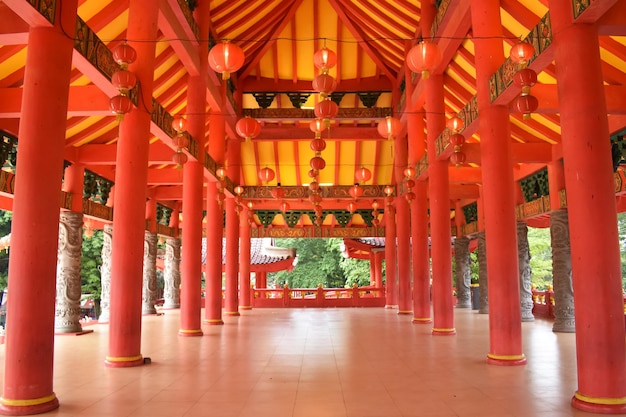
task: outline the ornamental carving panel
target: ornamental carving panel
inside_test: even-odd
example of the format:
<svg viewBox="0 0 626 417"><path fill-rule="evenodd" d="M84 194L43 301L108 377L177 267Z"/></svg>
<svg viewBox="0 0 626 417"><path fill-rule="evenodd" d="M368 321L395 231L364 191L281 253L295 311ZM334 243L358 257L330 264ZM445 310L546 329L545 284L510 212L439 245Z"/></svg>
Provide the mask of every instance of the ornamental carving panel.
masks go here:
<svg viewBox="0 0 626 417"><path fill-rule="evenodd" d="M157 236L155 233L145 232L144 237L144 250L143 273L142 309L142 314L156 314L156 310L155 306L156 300L156 264L157 242Z"/></svg>
<svg viewBox="0 0 626 417"><path fill-rule="evenodd" d="M534 321L534 317L532 311L534 304L532 299L531 280L532 271L530 265L530 250L528 240L528 229L526 223L518 222L517 227L518 259L520 294L520 300L521 318L523 322Z"/></svg>
<svg viewBox="0 0 626 417"><path fill-rule="evenodd" d="M164 279L165 283L164 292L164 308L180 308L180 290L181 276L180 271L181 249L181 243L180 239L174 238L168 238L166 241L165 256L164 265L165 263Z"/></svg>
<svg viewBox="0 0 626 417"><path fill-rule="evenodd" d="M101 73L110 80L113 73L119 70L119 65L114 61L111 50L105 45L86 23L79 17L77 17L75 32L74 48Z"/></svg>
<svg viewBox="0 0 626 417"><path fill-rule="evenodd" d="M551 213L550 220L550 229L552 253L553 275L554 305L554 312L555 320L553 326L553 332L575 332L575 316L571 258L569 229L568 220L568 210L556 210Z"/></svg>
<svg viewBox="0 0 626 417"><path fill-rule="evenodd" d="M470 265L470 255L469 246L470 240L465 237L457 237L454 242L455 268L457 300L456 308L471 308L470 291L471 274Z"/></svg>
<svg viewBox="0 0 626 417"><path fill-rule="evenodd" d="M479 289L480 301L479 314L489 314L488 297L488 286L487 263L487 256L485 232L483 231L478 233L478 250L479 272Z"/></svg>
<svg viewBox="0 0 626 417"><path fill-rule="evenodd" d="M74 212L62 212L60 216L57 271L56 290L55 333L70 333L83 331L80 322L80 309L81 287L80 264L82 244L82 234L83 214Z"/></svg>
<svg viewBox="0 0 626 417"><path fill-rule="evenodd" d="M55 20L56 0L28 0L29 3L43 16L50 22L54 24Z"/></svg>
<svg viewBox="0 0 626 417"><path fill-rule="evenodd" d="M105 224L103 231L102 263L100 271L101 277L101 301L100 303L101 313L98 319L99 323L106 323L109 321L110 305L110 295L111 273L112 240L113 224Z"/></svg>

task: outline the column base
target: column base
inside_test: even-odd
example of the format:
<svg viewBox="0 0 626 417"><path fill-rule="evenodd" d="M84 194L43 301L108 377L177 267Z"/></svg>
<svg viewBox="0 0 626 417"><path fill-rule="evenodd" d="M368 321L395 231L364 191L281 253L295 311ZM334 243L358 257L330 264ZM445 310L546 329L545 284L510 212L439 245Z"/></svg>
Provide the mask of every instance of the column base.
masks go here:
<svg viewBox="0 0 626 417"><path fill-rule="evenodd" d="M385 307L383 308L388 309L396 309L399 307L396 305L385 305Z"/></svg>
<svg viewBox="0 0 626 417"><path fill-rule="evenodd" d="M107 356L105 360L105 367L114 368L119 368L132 367L144 365L144 359L141 354L136 356L128 357L111 357Z"/></svg>
<svg viewBox="0 0 626 417"><path fill-rule="evenodd" d="M59 400L53 392L51 395L37 399L21 400L9 400L11 399L0 398L0 415L16 416L38 414L44 413L59 408Z"/></svg>
<svg viewBox="0 0 626 417"><path fill-rule="evenodd" d="M63 332L59 333L55 332L55 335L58 336L78 336L86 334L92 333L95 331L90 329L88 330L83 330L75 332Z"/></svg>
<svg viewBox="0 0 626 417"><path fill-rule="evenodd" d="M208 325L224 325L224 323L222 319L204 319L203 322L204 323Z"/></svg>
<svg viewBox="0 0 626 417"><path fill-rule="evenodd" d="M230 312L224 311L223 314L229 316L240 316L240 313L238 311L232 312Z"/></svg>
<svg viewBox="0 0 626 417"><path fill-rule="evenodd" d="M412 321L415 324L427 324L432 323L432 318L428 317L424 318L414 317Z"/></svg>
<svg viewBox="0 0 626 417"><path fill-rule="evenodd" d="M606 398L590 397L577 392L573 396L571 403L574 408L587 412L605 414L626 414L626 397L618 398Z"/></svg>
<svg viewBox="0 0 626 417"><path fill-rule="evenodd" d="M252 307L250 306L239 306L239 309L242 310L252 310Z"/></svg>
<svg viewBox="0 0 626 417"><path fill-rule="evenodd" d="M199 336L203 336L203 331L199 329L190 330L186 329L179 329L178 334L179 336L190 337Z"/></svg>
<svg viewBox="0 0 626 417"><path fill-rule="evenodd" d="M435 335L447 336L456 335L456 331L455 328L433 328L432 330L432 334Z"/></svg>
<svg viewBox="0 0 626 417"><path fill-rule="evenodd" d="M400 310L396 313L399 315L406 315L413 314L413 311L411 310L406 311L402 310Z"/></svg>
<svg viewBox="0 0 626 417"><path fill-rule="evenodd" d="M491 365L508 366L514 366L525 365L527 362L526 358L524 354L514 355L499 355L488 353L487 358L487 363Z"/></svg>
<svg viewBox="0 0 626 417"><path fill-rule="evenodd" d="M459 303L457 302L456 308L467 309L472 308L471 303Z"/></svg>

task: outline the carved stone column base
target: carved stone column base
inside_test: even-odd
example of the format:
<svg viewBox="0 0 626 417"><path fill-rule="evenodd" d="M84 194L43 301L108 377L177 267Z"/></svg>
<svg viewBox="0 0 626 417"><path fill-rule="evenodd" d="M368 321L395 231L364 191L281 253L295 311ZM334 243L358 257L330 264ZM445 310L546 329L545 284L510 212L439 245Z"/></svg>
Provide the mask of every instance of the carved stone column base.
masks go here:
<svg viewBox="0 0 626 417"><path fill-rule="evenodd" d="M567 210L556 210L551 213L550 220L550 228L552 252L553 264L553 285L555 305L554 310L555 321L553 327L553 332L562 332L571 333L575 332L574 302L569 231L568 214Z"/></svg>
<svg viewBox="0 0 626 417"><path fill-rule="evenodd" d="M80 320L81 312L80 307L81 289L80 263L82 247L82 234L83 214L65 211L60 214L57 274L57 290L55 314L55 333L78 333L82 331Z"/></svg>

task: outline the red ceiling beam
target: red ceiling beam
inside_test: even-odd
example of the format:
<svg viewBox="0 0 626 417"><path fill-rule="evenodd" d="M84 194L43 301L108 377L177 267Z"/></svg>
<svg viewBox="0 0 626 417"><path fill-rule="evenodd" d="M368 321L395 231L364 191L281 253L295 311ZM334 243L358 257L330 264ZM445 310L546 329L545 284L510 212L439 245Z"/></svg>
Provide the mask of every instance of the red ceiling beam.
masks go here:
<svg viewBox="0 0 626 417"><path fill-rule="evenodd" d="M302 92L314 92L311 81L305 80L300 80L296 82L289 80L277 80L266 78L255 79L253 78L247 78L241 85L243 93L260 92L293 92L297 91ZM392 82L388 79L375 76L373 77L360 78L359 80L342 80L334 91L339 92L385 91L392 91L393 87Z"/></svg>
<svg viewBox="0 0 626 417"><path fill-rule="evenodd" d="M284 125L281 127L276 126L270 127L266 126L261 129L261 133L252 141L293 140L305 140L309 141L313 139L314 135L308 126L296 125ZM347 140L386 140L379 135L376 127L366 126L359 127L351 126L331 126L330 136L323 132L323 139L334 141Z"/></svg>
<svg viewBox="0 0 626 417"><path fill-rule="evenodd" d="M114 165L116 162L117 144L95 144L93 145L84 145L78 148L77 153L77 161L85 165ZM172 163L172 159L173 149L160 141L156 141L149 146L149 164L168 164Z"/></svg>

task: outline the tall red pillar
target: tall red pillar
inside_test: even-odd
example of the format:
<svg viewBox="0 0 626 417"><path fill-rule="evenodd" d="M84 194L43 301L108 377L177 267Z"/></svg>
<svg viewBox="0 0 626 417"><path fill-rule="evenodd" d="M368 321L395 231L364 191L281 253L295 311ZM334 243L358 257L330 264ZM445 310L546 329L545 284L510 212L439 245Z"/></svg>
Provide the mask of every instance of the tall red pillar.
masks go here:
<svg viewBox="0 0 626 417"><path fill-rule="evenodd" d="M431 323L430 280L430 269L428 239L428 182L421 180L417 180L413 191L417 198L410 204L411 216L411 249L413 284L413 323ZM408 162L411 167L415 167L420 158L425 154L424 118L421 109L416 109L412 103L407 103L408 112L407 117L408 153ZM412 97L412 88L407 88L407 97ZM410 80L411 72L407 70L406 78Z"/></svg>
<svg viewBox="0 0 626 417"><path fill-rule="evenodd" d="M386 280L386 308L397 308L398 302L398 294L397 277L396 273L397 269L396 258L396 230L395 209L392 201L386 205L384 216L385 224L385 258Z"/></svg>
<svg viewBox="0 0 626 417"><path fill-rule="evenodd" d="M252 308L251 299L250 276L251 264L251 232L248 214L250 209L246 208L240 212L240 227L239 231L240 235L239 264L239 285L240 289L239 308L242 310L249 310Z"/></svg>
<svg viewBox="0 0 626 417"><path fill-rule="evenodd" d="M382 249L378 249L374 251L375 271L375 287L378 288L383 288L382 277L382 261L385 254L385 253Z"/></svg>
<svg viewBox="0 0 626 417"><path fill-rule="evenodd" d="M589 412L618 414L626 413L626 358L619 244L607 114L597 27L589 24L572 24L572 2L552 0L550 6L554 37L554 48L561 120L564 172L568 209L575 313L578 388L572 400L573 407Z"/></svg>
<svg viewBox="0 0 626 417"><path fill-rule="evenodd" d="M183 237L181 259L181 288L180 327L178 332L179 336L201 336L203 333L201 329L201 317L202 235L203 186L204 160L203 153L199 152L199 160L190 160L183 167L183 216L182 233ZM206 86L203 76L191 76L188 82L188 131L195 140L199 142L199 149L204 149L206 94Z"/></svg>
<svg viewBox="0 0 626 417"><path fill-rule="evenodd" d="M206 217L206 256L205 265L206 279L205 314L204 323L211 325L222 325L222 287L223 283L222 262L222 246L224 230L224 204L218 201L218 194L217 182L209 182L207 186ZM223 115L211 112L209 128L209 154L220 164L224 163L225 124Z"/></svg>
<svg viewBox="0 0 626 417"><path fill-rule="evenodd" d="M369 285L371 286L375 285L376 280L375 263L375 252L371 251L369 255L370 276L370 281Z"/></svg>
<svg viewBox="0 0 626 417"><path fill-rule="evenodd" d="M226 237L225 282L225 292L224 315L239 316L238 305L238 276L239 268L238 264L239 254L239 221L236 209L236 204L235 199L231 197L226 199L225 203L226 217Z"/></svg>
<svg viewBox="0 0 626 417"><path fill-rule="evenodd" d="M490 334L490 348L487 357L487 363L499 365L521 365L527 362L522 350L517 238L513 168L508 107L491 105L489 91L489 78L504 61L499 0L471 0L472 24L475 38L477 93L479 112L479 126L481 138L481 154L485 228L487 257Z"/></svg>
<svg viewBox="0 0 626 417"><path fill-rule="evenodd" d="M0 401L0 415L18 415L42 413L57 408L59 403L53 389L54 328L56 287L55 283L59 221L59 192L61 188L68 98L73 46L72 40L66 37L58 26L51 27L34 27L30 29L25 71L17 158L21 173L16 178L13 212L9 278L11 301L8 305L3 392ZM64 2L63 15L57 11L56 21L67 27L75 27L77 1ZM32 302L34 296L38 301L38 308L42 313L37 320L32 320Z"/></svg>
<svg viewBox="0 0 626 417"><path fill-rule="evenodd" d="M131 110L120 124L117 148L115 181L116 189L113 223L114 234L112 243L109 351L104 364L109 367L128 367L144 364L140 351L141 339L142 281L145 222L145 207L150 126L150 111L152 107L152 92L155 55L155 45L153 41L157 35L158 11L151 0L131 0L129 7L128 42L137 52L138 60L129 65L129 70L137 76L139 91L139 107Z"/></svg>
<svg viewBox="0 0 626 417"><path fill-rule="evenodd" d="M396 200L396 223L402 227L396 228L397 242L397 250L398 298L398 314L412 314L412 303L410 271L410 264L411 260L410 255L410 214L409 205L405 198L399 196ZM395 138L394 143L394 177L396 184L401 185L404 179L404 170L407 166L408 146L407 135L403 135Z"/></svg>
<svg viewBox="0 0 626 417"><path fill-rule="evenodd" d="M454 335L456 331L454 325L454 308L452 287L450 206L448 172L448 160L441 161L436 158L436 140L438 136L445 128L445 114L443 80L443 75L431 75L425 82L425 103L428 134L429 189L430 203L431 247L432 264L433 330L433 335Z"/></svg>
<svg viewBox="0 0 626 417"><path fill-rule="evenodd" d="M267 272L263 271L259 271L255 272L255 288L267 288Z"/></svg>

